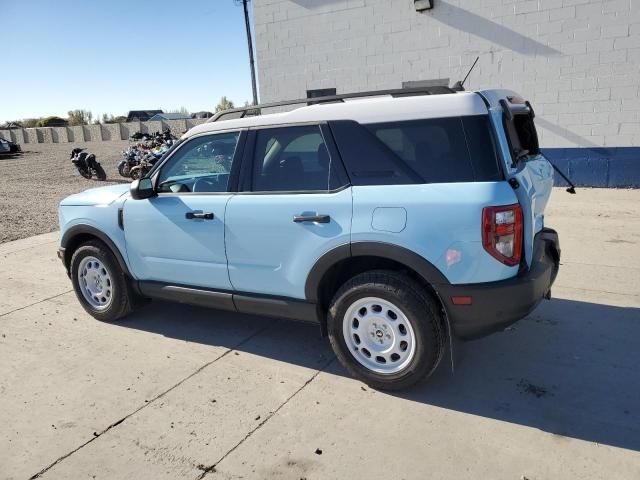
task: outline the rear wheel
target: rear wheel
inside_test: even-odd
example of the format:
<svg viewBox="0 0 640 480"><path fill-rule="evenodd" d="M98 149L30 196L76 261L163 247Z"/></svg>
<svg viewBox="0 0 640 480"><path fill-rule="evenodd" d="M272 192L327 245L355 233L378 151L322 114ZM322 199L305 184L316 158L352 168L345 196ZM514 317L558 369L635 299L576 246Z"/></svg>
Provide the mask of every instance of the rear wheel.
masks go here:
<svg viewBox="0 0 640 480"><path fill-rule="evenodd" d="M344 284L334 296L328 315L328 328L331 344L339 360L352 375L374 388L385 390L393 390L406 388L430 376L437 366L443 354L445 333L438 303L419 285L407 276L393 271L372 271L355 276Z"/></svg>
<svg viewBox="0 0 640 480"><path fill-rule="evenodd" d="M92 177L90 170L81 168L78 168L80 175L86 179L91 179Z"/></svg>
<svg viewBox="0 0 640 480"><path fill-rule="evenodd" d="M132 309L132 304L135 299L135 295L132 291L123 272L111 250L100 241L91 241L80 246L72 256L70 269L73 286L77 297L84 309L96 319L104 321L115 321L127 315Z"/></svg>
<svg viewBox="0 0 640 480"><path fill-rule="evenodd" d="M106 180L106 173L104 169L100 164L96 163L95 168L96 175L98 180L102 181Z"/></svg>

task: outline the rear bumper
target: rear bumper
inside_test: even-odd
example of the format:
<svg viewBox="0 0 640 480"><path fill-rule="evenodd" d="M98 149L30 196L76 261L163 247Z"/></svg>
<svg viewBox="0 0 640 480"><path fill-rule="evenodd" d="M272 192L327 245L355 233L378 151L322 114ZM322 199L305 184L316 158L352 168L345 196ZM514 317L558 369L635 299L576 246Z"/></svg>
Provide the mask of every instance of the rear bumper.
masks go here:
<svg viewBox="0 0 640 480"><path fill-rule="evenodd" d="M441 285L439 291L455 335L464 339L478 338L502 329L529 314L549 292L559 270L560 250L558 235L554 230L545 228L535 236L532 263L529 269L521 271L519 275L513 278L501 281L477 284L455 285ZM472 296L472 305L454 305L451 296Z"/></svg>

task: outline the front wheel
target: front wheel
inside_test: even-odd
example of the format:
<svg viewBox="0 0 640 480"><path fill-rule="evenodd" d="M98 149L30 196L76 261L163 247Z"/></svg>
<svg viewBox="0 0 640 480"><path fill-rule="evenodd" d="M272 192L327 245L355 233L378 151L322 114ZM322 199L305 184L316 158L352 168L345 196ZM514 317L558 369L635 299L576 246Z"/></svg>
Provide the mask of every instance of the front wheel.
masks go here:
<svg viewBox="0 0 640 480"><path fill-rule="evenodd" d="M334 296L328 315L328 332L333 349L343 366L354 376L374 388L384 390L396 390L406 388L419 382L431 375L439 363L444 351L445 334L439 305L426 290L406 275L392 271L372 271L360 274L347 281Z"/></svg>
<svg viewBox="0 0 640 480"><path fill-rule="evenodd" d="M127 315L131 311L135 295L131 290L124 273L120 267L114 255L108 247L99 241L90 241L80 246L73 254L70 267L72 283L77 297L84 309L96 319L104 321L115 321Z"/></svg>
<svg viewBox="0 0 640 480"><path fill-rule="evenodd" d="M142 176L142 171L140 166L135 166L137 167L132 168L130 172L130 178L132 178L134 180L140 179L143 175Z"/></svg>

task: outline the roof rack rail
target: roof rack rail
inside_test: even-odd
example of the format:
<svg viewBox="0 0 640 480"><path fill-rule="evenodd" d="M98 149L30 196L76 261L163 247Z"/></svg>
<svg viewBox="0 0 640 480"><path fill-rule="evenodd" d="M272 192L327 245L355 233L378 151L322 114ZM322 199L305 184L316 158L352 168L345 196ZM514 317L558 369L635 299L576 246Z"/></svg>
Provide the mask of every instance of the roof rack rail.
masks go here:
<svg viewBox="0 0 640 480"><path fill-rule="evenodd" d="M214 122L224 120L223 117L232 116L228 119L244 118L248 116L254 116L261 115L261 109L293 105L304 104L310 105L320 103L344 102L345 99L350 99L377 96L389 95L395 97L422 95L432 95L456 93L456 91L446 86L431 86L429 87L419 87L396 89L378 90L316 97L282 101L255 105L251 105L244 107L230 109L218 112L214 116L207 120L207 122Z"/></svg>

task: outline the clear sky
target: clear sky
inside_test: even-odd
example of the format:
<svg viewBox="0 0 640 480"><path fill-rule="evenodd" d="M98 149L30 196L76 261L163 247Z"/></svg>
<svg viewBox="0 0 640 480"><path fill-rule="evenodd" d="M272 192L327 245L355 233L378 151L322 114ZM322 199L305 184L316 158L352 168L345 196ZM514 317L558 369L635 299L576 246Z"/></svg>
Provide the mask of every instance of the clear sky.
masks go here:
<svg viewBox="0 0 640 480"><path fill-rule="evenodd" d="M128 0L0 0L0 43L2 50L0 57L0 121L52 115L65 116L70 109L88 109L96 116L104 114L123 115L134 109L178 109L184 106L190 111L213 110L223 94L239 105L252 98L243 8L232 0L156 0L150 1Z"/></svg>

